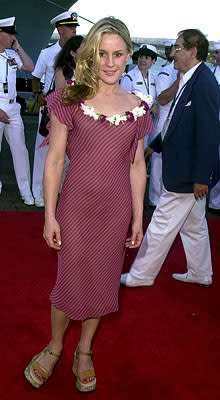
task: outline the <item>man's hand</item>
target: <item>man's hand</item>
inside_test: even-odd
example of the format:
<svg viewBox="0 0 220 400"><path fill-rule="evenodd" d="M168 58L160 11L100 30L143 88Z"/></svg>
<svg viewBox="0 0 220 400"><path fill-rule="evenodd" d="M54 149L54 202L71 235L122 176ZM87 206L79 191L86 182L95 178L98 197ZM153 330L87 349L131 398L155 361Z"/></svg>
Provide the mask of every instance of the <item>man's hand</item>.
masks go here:
<svg viewBox="0 0 220 400"><path fill-rule="evenodd" d="M150 162L151 156L154 151L152 148L148 147L146 147L146 150L145 148L144 153L145 160L148 164Z"/></svg>
<svg viewBox="0 0 220 400"><path fill-rule="evenodd" d="M16 51L19 50L20 46L16 38L14 38L13 43L11 47L13 49Z"/></svg>
<svg viewBox="0 0 220 400"><path fill-rule="evenodd" d="M150 107L150 112L153 113L152 119L153 117L154 119L157 115L159 111L159 109L158 104L153 104L151 108Z"/></svg>
<svg viewBox="0 0 220 400"><path fill-rule="evenodd" d="M0 122L2 122L6 124L9 124L10 123L9 118L5 111L4 112L1 108L0 110Z"/></svg>
<svg viewBox="0 0 220 400"><path fill-rule="evenodd" d="M208 194L208 185L201 184L197 183L194 183L194 195L197 201L200 197L201 198Z"/></svg>

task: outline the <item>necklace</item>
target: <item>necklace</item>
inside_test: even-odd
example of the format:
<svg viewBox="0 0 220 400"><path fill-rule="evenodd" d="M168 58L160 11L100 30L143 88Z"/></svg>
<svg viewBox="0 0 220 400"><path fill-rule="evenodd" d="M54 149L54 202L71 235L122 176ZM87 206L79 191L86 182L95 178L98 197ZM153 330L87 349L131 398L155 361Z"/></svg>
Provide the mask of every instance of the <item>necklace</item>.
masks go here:
<svg viewBox="0 0 220 400"><path fill-rule="evenodd" d="M143 96L142 93L137 93L136 96L140 97L142 100L140 106L136 106L130 111L125 112L123 115L115 114L110 117L106 117L105 115L98 113L95 112L94 107L90 107L85 105L83 100L80 101L79 104L84 114L94 118L96 120L104 121L108 121L111 124L118 125L122 122L131 121L129 122L136 121L138 117L143 116L148 108L148 103L150 104L151 100L151 96Z"/></svg>

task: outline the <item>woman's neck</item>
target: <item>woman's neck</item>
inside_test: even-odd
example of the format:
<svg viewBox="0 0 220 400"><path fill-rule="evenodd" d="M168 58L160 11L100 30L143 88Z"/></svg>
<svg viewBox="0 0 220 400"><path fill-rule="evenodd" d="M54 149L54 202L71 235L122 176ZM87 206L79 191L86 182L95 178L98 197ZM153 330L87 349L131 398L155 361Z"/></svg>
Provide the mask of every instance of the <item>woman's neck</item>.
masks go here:
<svg viewBox="0 0 220 400"><path fill-rule="evenodd" d="M97 94L104 96L109 96L107 97L117 94L121 89L119 83L118 83L111 85L106 84L101 81L99 84L98 92Z"/></svg>

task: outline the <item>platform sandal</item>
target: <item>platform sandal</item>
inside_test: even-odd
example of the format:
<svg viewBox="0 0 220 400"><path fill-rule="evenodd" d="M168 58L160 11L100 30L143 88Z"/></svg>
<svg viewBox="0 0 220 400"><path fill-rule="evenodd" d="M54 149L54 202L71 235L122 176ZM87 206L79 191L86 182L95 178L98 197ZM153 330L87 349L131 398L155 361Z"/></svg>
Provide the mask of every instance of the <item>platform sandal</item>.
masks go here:
<svg viewBox="0 0 220 400"><path fill-rule="evenodd" d="M33 387L37 389L38 389L45 383L46 383L49 378L52 374L53 370L50 374L39 362L42 356L43 355L47 352L51 355L58 358L60 357L60 355L50 351L47 346L43 351L33 357L31 361L25 369L24 371L24 375L26 379L31 385Z"/></svg>
<svg viewBox="0 0 220 400"><path fill-rule="evenodd" d="M79 351L79 347L77 345L77 348L74 354L74 361L72 369L72 371L76 378L77 378L76 383L76 389L80 392L91 392L96 390L96 376L94 368L78 373L78 355L80 354L85 355L89 357L92 357L92 351L90 350L91 351L87 353L85 352ZM89 378L95 378L90 382L88 382L84 383L83 380L85 380Z"/></svg>

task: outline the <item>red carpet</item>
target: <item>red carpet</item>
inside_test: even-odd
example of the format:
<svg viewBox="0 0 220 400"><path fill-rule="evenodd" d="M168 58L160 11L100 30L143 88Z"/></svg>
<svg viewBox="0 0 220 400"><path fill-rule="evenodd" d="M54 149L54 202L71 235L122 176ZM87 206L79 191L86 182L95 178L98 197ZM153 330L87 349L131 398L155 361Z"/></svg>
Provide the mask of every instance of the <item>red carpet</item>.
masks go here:
<svg viewBox="0 0 220 400"><path fill-rule="evenodd" d="M98 381L97 391L87 396L92 399L105 400L220 400L220 255L219 241L220 232L220 219L209 219L209 226L212 249L214 273L214 284L212 288L205 288L175 282L171 277L172 272L184 271L185 261L181 241L177 239L153 288L120 289L120 312L106 318L100 327L94 345L94 360ZM63 354L49 382L38 391L31 388L23 377L23 369L35 353L39 352L47 343L49 338L49 305L48 296L53 285L56 273L56 255L47 248L42 238L43 214L28 212L4 212L0 213L1 267L1 291L0 298L2 315L0 332L1 354L0 374L1 378L0 393L0 400L52 400L83 398L75 389L75 379L71 373L73 353L79 338L79 323L72 323L67 333ZM135 255L135 251L129 251L126 256L124 270L128 270ZM145 227L150 219L145 218Z"/></svg>

